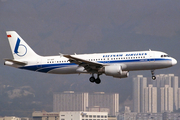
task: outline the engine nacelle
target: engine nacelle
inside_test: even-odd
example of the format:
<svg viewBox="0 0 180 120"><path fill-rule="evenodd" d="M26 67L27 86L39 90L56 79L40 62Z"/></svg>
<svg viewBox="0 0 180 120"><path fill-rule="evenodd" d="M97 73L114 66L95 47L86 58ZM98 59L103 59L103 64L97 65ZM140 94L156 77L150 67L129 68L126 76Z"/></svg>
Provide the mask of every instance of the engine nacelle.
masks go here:
<svg viewBox="0 0 180 120"><path fill-rule="evenodd" d="M116 78L124 78L129 76L129 72L127 71L122 71L121 66L119 65L114 65L110 66L105 66L104 69L104 73L108 76L112 76Z"/></svg>
<svg viewBox="0 0 180 120"><path fill-rule="evenodd" d="M129 76L129 72L127 71L122 71L122 74L120 75L114 76L112 77L119 78L125 78Z"/></svg>

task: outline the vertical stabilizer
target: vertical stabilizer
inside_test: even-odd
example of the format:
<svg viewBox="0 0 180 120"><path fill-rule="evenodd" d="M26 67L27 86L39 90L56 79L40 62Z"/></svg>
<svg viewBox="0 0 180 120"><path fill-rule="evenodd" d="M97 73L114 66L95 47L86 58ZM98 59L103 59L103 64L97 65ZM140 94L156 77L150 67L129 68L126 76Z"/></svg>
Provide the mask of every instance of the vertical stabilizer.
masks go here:
<svg viewBox="0 0 180 120"><path fill-rule="evenodd" d="M23 39L14 31L6 31L9 42L11 48L12 54L15 60L16 59L29 59L34 58L40 56L36 54Z"/></svg>

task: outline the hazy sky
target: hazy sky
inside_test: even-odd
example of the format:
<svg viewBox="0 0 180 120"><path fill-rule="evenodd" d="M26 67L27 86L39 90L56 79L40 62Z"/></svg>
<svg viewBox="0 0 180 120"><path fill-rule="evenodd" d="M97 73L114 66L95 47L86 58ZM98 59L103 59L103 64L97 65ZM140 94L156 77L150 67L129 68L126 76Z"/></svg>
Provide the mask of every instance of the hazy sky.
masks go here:
<svg viewBox="0 0 180 120"><path fill-rule="evenodd" d="M52 84L57 82L56 80L69 82L66 86L70 86L66 90L74 90L70 88L75 84L99 91L109 88L109 90L118 89L129 84L129 80L134 76L138 74L143 74L150 78L151 76L150 71L130 72L130 78L122 79L121 80L110 77L101 76L102 84L96 85L89 82L90 75L54 75L38 73L20 70L3 65L4 58L12 58L12 56L5 31L10 30L16 31L34 50L36 52L41 55L58 55L60 52L65 54L82 53L116 52L121 51L147 50L151 49L165 52L180 61L180 1L178 0L37 0L0 0L0 57L0 79L7 84L11 84L11 81L24 81L24 85L29 85L32 81L34 85L38 86L37 81L45 80L43 81L53 80ZM176 66L163 70L157 70L156 74L167 73L173 73L178 76L180 73L180 68L178 63ZM111 83L121 81L115 88Z"/></svg>

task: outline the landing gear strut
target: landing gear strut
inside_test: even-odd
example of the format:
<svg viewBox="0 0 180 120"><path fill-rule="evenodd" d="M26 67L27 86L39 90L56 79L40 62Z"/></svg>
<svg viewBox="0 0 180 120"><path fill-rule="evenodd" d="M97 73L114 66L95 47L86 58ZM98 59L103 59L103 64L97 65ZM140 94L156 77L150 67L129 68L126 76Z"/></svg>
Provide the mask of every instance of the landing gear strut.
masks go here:
<svg viewBox="0 0 180 120"><path fill-rule="evenodd" d="M151 70L152 78L154 81L156 78L154 71L155 70Z"/></svg>
<svg viewBox="0 0 180 120"><path fill-rule="evenodd" d="M93 73L92 75L89 79L89 81L93 83L94 81L96 84L100 84L101 82L100 77L99 79L100 74L97 74L97 76L96 80Z"/></svg>

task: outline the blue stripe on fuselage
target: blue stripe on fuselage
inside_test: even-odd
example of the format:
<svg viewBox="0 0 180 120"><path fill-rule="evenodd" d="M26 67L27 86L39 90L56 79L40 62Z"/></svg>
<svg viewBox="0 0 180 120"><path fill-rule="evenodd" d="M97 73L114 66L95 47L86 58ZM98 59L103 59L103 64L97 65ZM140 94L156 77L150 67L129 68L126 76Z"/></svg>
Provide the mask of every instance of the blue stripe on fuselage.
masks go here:
<svg viewBox="0 0 180 120"><path fill-rule="evenodd" d="M62 64L58 63L56 64L50 64L36 65L28 66L20 67L20 69L24 69L34 71L43 72L47 73L49 71L57 68L61 68L74 65L78 65L74 63L60 63Z"/></svg>
<svg viewBox="0 0 180 120"><path fill-rule="evenodd" d="M48 64L36 65L28 66L20 67L20 69L33 70L31 71L45 72L45 73L49 72L49 71L54 69L59 68L67 67L76 65L78 64L72 63L59 63L55 64ZM153 61L171 61L171 59L157 58L159 59L139 59L125 60L121 60L105 61L97 61L98 63L102 63L106 64L109 63L107 64L114 63L123 63L138 62L145 62L150 61L148 62Z"/></svg>

